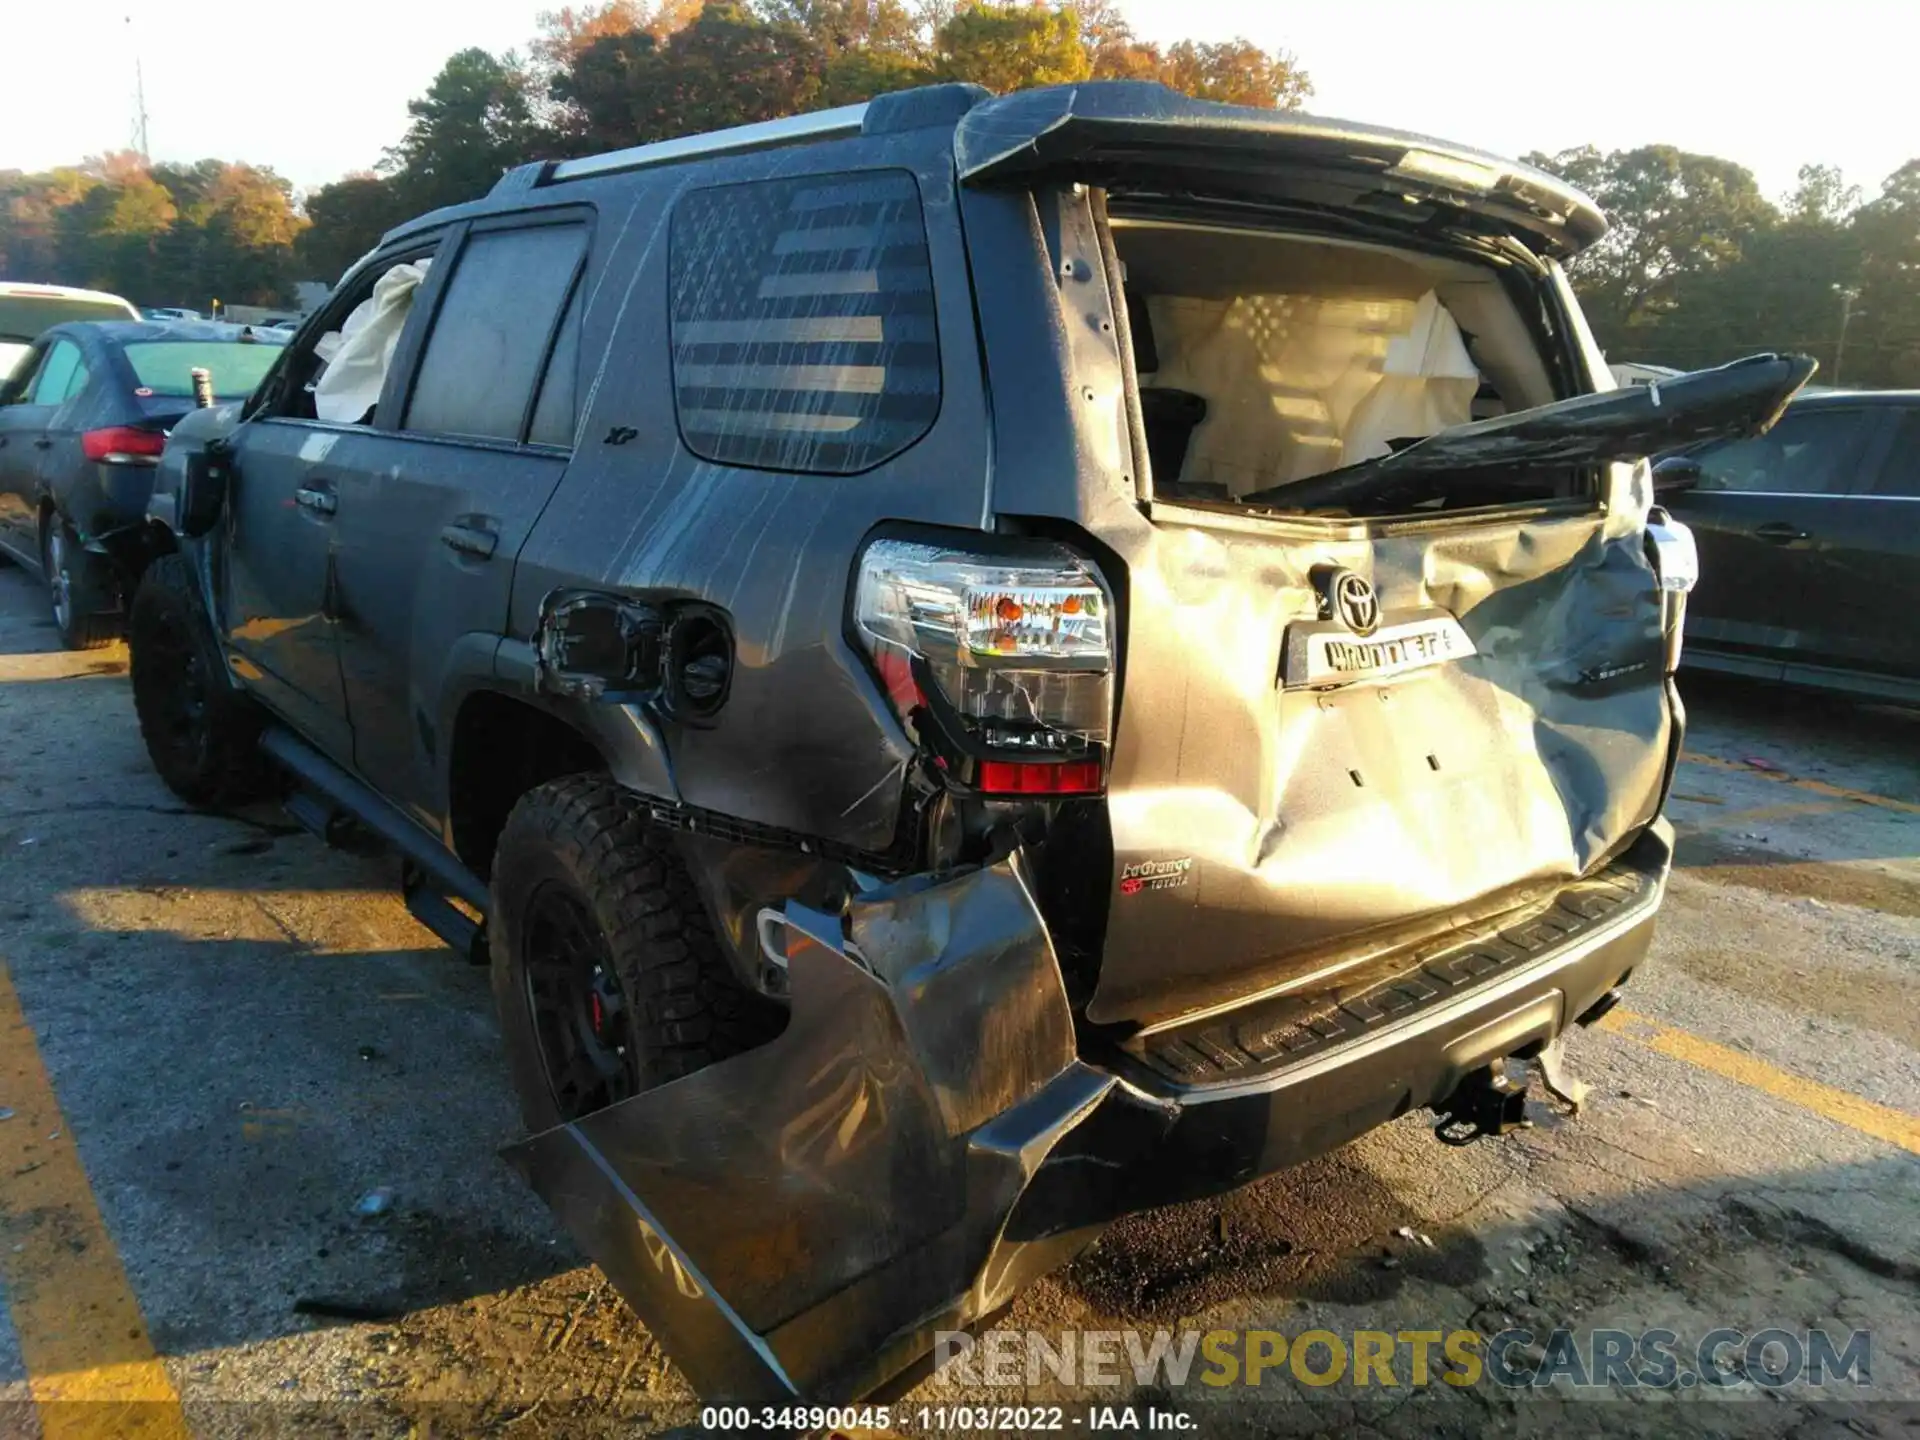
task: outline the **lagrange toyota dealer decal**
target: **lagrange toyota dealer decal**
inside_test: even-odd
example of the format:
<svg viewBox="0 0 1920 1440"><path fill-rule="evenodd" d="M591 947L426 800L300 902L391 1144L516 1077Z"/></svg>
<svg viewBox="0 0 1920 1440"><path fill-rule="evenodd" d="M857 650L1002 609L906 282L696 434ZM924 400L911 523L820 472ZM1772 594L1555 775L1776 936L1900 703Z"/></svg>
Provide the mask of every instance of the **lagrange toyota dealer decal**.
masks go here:
<svg viewBox="0 0 1920 1440"><path fill-rule="evenodd" d="M1149 889L1156 890L1178 888L1187 884L1192 864L1191 856L1171 859L1142 861L1125 866L1121 873L1119 887L1121 895L1133 895Z"/></svg>

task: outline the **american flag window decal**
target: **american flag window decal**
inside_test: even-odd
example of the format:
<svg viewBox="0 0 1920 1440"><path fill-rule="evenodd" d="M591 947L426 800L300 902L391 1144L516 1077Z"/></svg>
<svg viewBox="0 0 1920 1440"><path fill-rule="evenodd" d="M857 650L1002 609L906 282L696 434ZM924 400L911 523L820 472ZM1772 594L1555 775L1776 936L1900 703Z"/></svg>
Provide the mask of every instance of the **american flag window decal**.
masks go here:
<svg viewBox="0 0 1920 1440"><path fill-rule="evenodd" d="M682 438L691 451L714 462L840 475L867 469L905 450L930 429L940 403L940 367L926 235L917 186L908 172L890 170L751 183L689 192L675 208L671 230L671 342L676 406Z"/></svg>

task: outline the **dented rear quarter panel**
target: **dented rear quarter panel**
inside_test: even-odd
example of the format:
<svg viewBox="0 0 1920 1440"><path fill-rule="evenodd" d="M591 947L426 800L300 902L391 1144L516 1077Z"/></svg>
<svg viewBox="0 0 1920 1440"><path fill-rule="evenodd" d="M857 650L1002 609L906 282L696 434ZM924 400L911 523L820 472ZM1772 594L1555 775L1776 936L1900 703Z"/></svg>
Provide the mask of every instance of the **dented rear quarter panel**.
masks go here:
<svg viewBox="0 0 1920 1440"><path fill-rule="evenodd" d="M599 233L609 250L587 299L582 354L591 358L581 374L582 418L573 463L520 556L512 600L512 637L530 640L542 598L558 586L597 586L650 599L700 599L724 609L734 630L736 662L728 705L709 725L661 723L681 799L693 806L871 851L887 849L898 821L909 744L844 633L849 582L859 545L876 523L901 516L944 526L979 528L985 510L990 458L985 396L959 225L949 132L935 129L752 155L624 177L618 203L602 201ZM687 190L752 181L876 170L906 171L919 189L934 285L941 377L940 410L922 439L876 468L850 475L798 473L705 461L685 446L677 423L667 322L673 209Z"/></svg>

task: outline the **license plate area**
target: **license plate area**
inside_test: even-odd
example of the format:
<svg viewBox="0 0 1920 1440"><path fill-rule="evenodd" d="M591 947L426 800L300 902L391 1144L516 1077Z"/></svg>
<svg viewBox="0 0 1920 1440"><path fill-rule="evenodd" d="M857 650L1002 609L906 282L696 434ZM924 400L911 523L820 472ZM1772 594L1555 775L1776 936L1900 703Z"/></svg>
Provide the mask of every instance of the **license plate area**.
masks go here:
<svg viewBox="0 0 1920 1440"><path fill-rule="evenodd" d="M1298 622L1287 626L1282 650L1281 687L1289 690L1337 687L1387 678L1469 657L1476 653L1472 640L1453 614L1437 608L1399 614L1363 637L1338 620Z"/></svg>

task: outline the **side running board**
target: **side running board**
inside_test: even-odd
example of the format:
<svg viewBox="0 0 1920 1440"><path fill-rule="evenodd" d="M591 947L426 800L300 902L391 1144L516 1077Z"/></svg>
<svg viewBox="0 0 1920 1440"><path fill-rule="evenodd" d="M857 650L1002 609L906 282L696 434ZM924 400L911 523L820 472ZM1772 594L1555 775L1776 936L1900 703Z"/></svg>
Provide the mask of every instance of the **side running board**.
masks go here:
<svg viewBox="0 0 1920 1440"><path fill-rule="evenodd" d="M348 771L326 758L290 730L278 726L267 729L259 741L263 751L302 785L370 831L398 853L404 862L403 891L410 911L440 938L472 959L482 956L480 925L449 902L456 899L484 917L489 899L487 886L431 836ZM298 795L289 808L305 824ZM328 827L323 823L319 832L325 838Z"/></svg>

